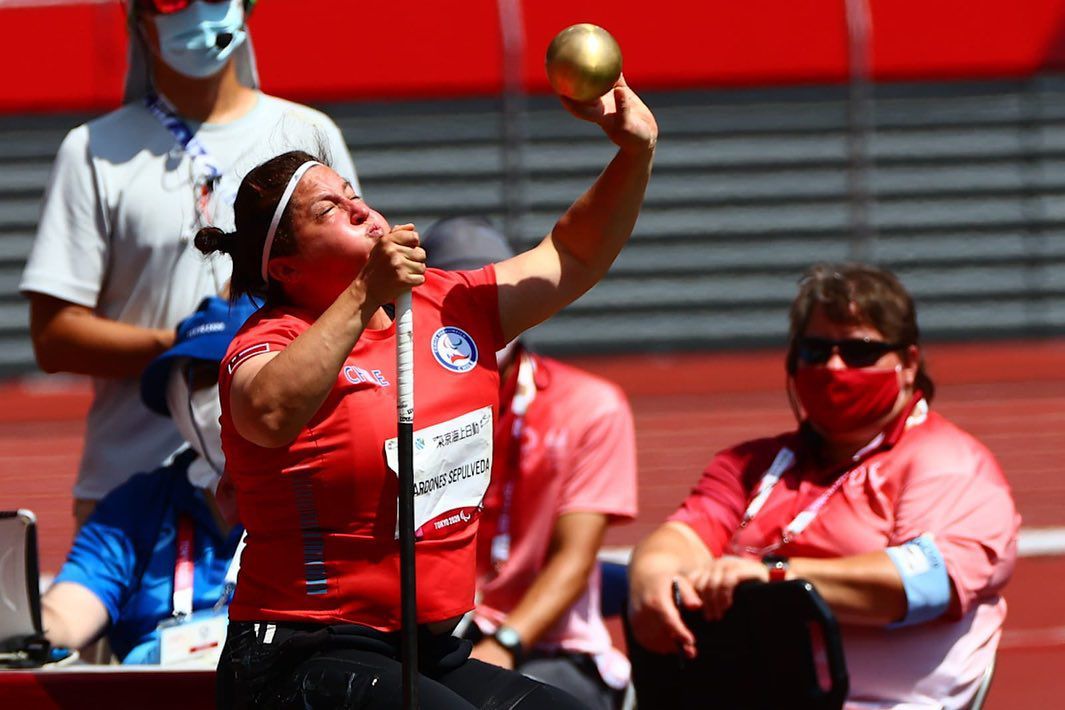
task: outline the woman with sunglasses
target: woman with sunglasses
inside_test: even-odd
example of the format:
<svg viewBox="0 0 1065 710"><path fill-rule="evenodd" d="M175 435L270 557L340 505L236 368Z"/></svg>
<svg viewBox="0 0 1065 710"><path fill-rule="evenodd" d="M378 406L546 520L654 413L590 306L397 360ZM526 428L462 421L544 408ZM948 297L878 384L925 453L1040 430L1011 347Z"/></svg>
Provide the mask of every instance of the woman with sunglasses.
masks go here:
<svg viewBox="0 0 1065 710"><path fill-rule="evenodd" d="M96 502L138 470L151 470L185 442L170 420L150 413L139 400L138 376L147 363L174 344L176 324L205 298L223 291L231 273L227 261L202 259L191 244L198 229L208 224L232 226L234 197L243 174L270 156L297 148L329 153L339 172L358 186L355 170L339 129L325 114L260 92L246 16L252 4L245 0L128 0L129 59L124 106L71 130L59 150L47 187L35 242L19 287L30 301L30 326L37 362L44 371L86 374L94 377L94 401L88 417L86 441L74 491L77 520L82 523Z"/></svg>
<svg viewBox="0 0 1065 710"><path fill-rule="evenodd" d="M677 605L716 620L728 611L739 582L772 582L798 578L810 580L841 622L850 680L849 708L965 708L994 657L1007 607L1000 594L1012 571L1019 521L1008 484L993 456L984 446L930 408L935 389L922 360L914 303L900 282L888 271L864 265L816 265L804 276L791 309L786 391L800 425L796 431L744 443L717 454L676 513L637 547L631 565L630 621L636 640L649 651L696 656L695 637L682 621Z"/></svg>

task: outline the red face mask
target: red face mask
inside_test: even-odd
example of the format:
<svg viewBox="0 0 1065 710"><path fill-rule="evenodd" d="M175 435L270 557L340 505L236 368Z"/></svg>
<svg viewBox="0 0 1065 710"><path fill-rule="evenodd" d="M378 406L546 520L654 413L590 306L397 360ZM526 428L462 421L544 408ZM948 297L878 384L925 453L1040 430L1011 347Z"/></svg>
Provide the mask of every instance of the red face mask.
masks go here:
<svg viewBox="0 0 1065 710"><path fill-rule="evenodd" d="M798 368L794 376L796 394L809 421L820 431L828 436L843 434L870 426L891 412L900 394L899 375L897 368L854 368L836 369L815 366Z"/></svg>

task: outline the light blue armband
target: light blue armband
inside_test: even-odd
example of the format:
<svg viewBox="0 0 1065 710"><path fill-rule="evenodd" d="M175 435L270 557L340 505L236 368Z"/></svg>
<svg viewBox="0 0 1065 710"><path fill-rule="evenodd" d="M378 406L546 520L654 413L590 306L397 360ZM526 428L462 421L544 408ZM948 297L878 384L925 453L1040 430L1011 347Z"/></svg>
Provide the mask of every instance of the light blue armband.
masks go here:
<svg viewBox="0 0 1065 710"><path fill-rule="evenodd" d="M907 600L907 612L904 618L890 625L889 628L903 627L933 620L945 613L949 605L951 597L951 584L944 560L931 535L924 534L899 546L886 548L886 552L901 576Z"/></svg>

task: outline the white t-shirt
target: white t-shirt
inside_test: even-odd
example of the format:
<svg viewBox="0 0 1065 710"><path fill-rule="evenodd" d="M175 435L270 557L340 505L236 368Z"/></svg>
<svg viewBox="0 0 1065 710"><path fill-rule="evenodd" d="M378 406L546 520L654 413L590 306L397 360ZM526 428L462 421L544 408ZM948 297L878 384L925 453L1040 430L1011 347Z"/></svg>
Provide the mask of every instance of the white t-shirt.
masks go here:
<svg viewBox="0 0 1065 710"><path fill-rule="evenodd" d="M231 275L231 259L221 255L203 257L192 242L204 221L196 207L193 189L197 181L192 159L170 133L139 101L71 130L61 146L48 183L35 242L20 284L20 291L45 294L93 309L100 317L149 328L174 328L206 295L216 294ZM258 164L288 150L303 149L314 155L324 152L337 170L359 190L355 169L339 129L324 113L261 93L255 107L243 117L227 124L187 123L223 174L207 206L211 224L228 231L233 229L233 201L243 176ZM140 401L138 379L93 378L94 398L88 418L86 440L74 493L77 498L98 499L139 471L152 470L184 442L170 421L149 411Z"/></svg>

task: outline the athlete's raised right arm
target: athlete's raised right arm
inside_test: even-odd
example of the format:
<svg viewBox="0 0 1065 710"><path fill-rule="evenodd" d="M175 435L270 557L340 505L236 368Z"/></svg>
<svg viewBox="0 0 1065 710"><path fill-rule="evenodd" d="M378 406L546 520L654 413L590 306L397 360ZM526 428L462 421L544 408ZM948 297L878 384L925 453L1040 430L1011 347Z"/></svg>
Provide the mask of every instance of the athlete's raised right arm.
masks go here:
<svg viewBox="0 0 1065 710"><path fill-rule="evenodd" d="M657 123L651 111L621 78L611 92L593 102L581 104L566 99L562 103L577 117L598 124L619 150L595 181L562 215L549 233L536 247L494 265L499 293L500 321L505 341L511 340L526 330L550 317L594 286L605 274L631 235L641 208L649 179L658 135Z"/></svg>

